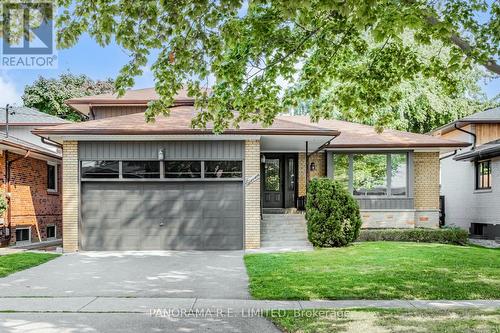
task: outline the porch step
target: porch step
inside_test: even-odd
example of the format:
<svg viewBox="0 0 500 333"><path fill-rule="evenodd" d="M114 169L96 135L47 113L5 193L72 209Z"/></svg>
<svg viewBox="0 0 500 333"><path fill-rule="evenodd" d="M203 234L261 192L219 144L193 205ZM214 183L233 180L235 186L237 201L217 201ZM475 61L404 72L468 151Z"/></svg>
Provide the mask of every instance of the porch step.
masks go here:
<svg viewBox="0 0 500 333"><path fill-rule="evenodd" d="M311 247L311 245L307 239L307 224L304 214L263 214L261 224L261 247L297 247L301 248L306 247Z"/></svg>
<svg viewBox="0 0 500 333"><path fill-rule="evenodd" d="M263 208L262 211L263 214L302 214L303 212L297 210L297 208Z"/></svg>

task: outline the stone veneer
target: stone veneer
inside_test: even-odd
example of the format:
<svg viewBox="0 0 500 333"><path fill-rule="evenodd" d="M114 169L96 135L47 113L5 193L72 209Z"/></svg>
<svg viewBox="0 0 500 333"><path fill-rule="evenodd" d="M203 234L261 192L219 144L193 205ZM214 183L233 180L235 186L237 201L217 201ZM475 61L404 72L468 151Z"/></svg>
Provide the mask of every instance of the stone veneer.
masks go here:
<svg viewBox="0 0 500 333"><path fill-rule="evenodd" d="M260 226L261 220L260 207L261 201L260 196L261 192L260 179L260 140L247 140L245 143L245 162L244 160L245 188L245 248L247 249L260 248Z"/></svg>
<svg viewBox="0 0 500 333"><path fill-rule="evenodd" d="M323 151L312 155L309 159L309 165L314 161L316 167L315 171L309 171L310 179L317 177L326 177L326 153ZM306 153L299 153L298 158L298 196L302 196L306 195Z"/></svg>
<svg viewBox="0 0 500 333"><path fill-rule="evenodd" d="M78 226L79 204L79 190L78 167L78 141L64 141L63 146L63 161L64 165L63 182L63 248L65 252L73 252L78 251Z"/></svg>

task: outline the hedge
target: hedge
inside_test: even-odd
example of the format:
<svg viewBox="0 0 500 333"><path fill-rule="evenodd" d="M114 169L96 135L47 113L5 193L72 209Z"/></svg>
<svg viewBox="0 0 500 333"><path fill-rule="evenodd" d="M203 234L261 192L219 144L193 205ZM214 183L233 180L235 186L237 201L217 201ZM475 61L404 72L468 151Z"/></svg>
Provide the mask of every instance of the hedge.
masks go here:
<svg viewBox="0 0 500 333"><path fill-rule="evenodd" d="M458 228L429 229L417 228L415 229L367 229L361 230L357 241L401 241L416 242L439 243L460 245L464 245L468 244L468 231Z"/></svg>

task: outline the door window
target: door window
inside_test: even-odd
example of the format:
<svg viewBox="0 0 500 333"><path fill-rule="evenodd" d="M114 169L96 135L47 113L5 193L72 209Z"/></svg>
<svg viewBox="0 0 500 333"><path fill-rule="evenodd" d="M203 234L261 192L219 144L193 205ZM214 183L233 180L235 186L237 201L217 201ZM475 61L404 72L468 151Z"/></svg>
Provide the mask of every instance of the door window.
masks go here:
<svg viewBox="0 0 500 333"><path fill-rule="evenodd" d="M271 191L280 192L280 159L274 159L268 158L265 162L265 191Z"/></svg>

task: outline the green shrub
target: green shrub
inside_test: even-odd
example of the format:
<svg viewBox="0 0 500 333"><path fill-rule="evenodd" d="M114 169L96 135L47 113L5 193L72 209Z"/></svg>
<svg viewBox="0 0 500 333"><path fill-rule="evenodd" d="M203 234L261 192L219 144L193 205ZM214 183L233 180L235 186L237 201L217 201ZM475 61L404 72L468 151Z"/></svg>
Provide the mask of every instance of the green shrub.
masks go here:
<svg viewBox="0 0 500 333"><path fill-rule="evenodd" d="M331 179L324 178L320 179L314 179L310 181L308 189L306 205L306 214L308 234L309 241L316 247L335 247L344 246L355 240L358 236L361 225L361 218L357 201L338 183Z"/></svg>
<svg viewBox="0 0 500 333"><path fill-rule="evenodd" d="M3 196L4 195L0 195L0 215L2 215L8 208L8 206L7 202Z"/></svg>
<svg viewBox="0 0 500 333"><path fill-rule="evenodd" d="M468 231L458 228L430 229L417 228L415 229L375 229L361 230L357 241L403 241L416 242L439 243L460 245L464 245L468 244Z"/></svg>

